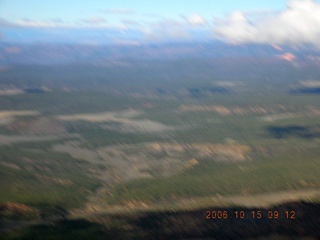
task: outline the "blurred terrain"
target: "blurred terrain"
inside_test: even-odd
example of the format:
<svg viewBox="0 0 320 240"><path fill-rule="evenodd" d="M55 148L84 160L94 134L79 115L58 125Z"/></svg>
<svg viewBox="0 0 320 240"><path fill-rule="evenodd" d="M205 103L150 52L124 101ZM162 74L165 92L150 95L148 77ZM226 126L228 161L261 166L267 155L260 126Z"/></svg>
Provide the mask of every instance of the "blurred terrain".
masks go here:
<svg viewBox="0 0 320 240"><path fill-rule="evenodd" d="M308 46L275 46L264 44L229 44L216 41L130 45L43 44L0 43L0 239L41 239L49 234L55 239L81 238L90 233L98 239L104 237L123 239L148 239L151 233L157 232L160 239L195 238L202 239L214 236L218 239L289 239L293 236L303 239L320 239L319 224L320 177L320 122L320 67L319 49ZM233 212L242 210L249 214L253 211L296 211L296 219L261 219L205 220L206 210L213 209Z"/></svg>

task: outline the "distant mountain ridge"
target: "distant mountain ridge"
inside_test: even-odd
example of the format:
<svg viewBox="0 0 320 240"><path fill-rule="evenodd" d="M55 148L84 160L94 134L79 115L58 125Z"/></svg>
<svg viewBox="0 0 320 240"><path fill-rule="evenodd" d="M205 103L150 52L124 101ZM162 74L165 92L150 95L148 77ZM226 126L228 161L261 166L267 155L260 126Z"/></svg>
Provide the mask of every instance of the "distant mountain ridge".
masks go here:
<svg viewBox="0 0 320 240"><path fill-rule="evenodd" d="M115 63L116 61L131 60L162 60L187 59L193 58L206 59L224 59L247 58L258 58L291 61L297 60L302 61L320 62L320 50L307 46L302 47L280 46L261 44L249 44L237 45L216 41L210 42L182 42L132 45L132 44L97 45L87 44L78 44L46 43L22 44L14 43L0 43L0 65L21 64L42 64L46 65L55 64L86 63L98 64Z"/></svg>

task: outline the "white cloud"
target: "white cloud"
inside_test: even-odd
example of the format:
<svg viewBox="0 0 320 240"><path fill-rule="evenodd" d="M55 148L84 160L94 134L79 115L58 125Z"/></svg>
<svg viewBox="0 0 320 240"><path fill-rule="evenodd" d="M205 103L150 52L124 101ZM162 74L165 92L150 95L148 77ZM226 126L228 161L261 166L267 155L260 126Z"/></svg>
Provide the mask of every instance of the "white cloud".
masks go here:
<svg viewBox="0 0 320 240"><path fill-rule="evenodd" d="M55 22L50 20L39 21L28 19L24 18L26 19L22 19L13 24L14 26L14 24L19 27L43 27L48 28L57 27L60 25Z"/></svg>
<svg viewBox="0 0 320 240"><path fill-rule="evenodd" d="M54 18L50 19L50 21L55 23L58 24L64 24L65 23L64 20L63 20L60 18Z"/></svg>
<svg viewBox="0 0 320 240"><path fill-rule="evenodd" d="M164 18L159 21L153 23L141 24L141 32L145 33L146 39L156 41L177 41L181 40L182 41L203 40L212 39L211 32L211 27L200 15L193 14L188 17L186 16L180 16L180 18L174 19L168 18Z"/></svg>
<svg viewBox="0 0 320 240"><path fill-rule="evenodd" d="M197 14L192 14L192 15L184 17L184 18L189 24L194 25L202 25L206 24L206 21L205 20L201 15Z"/></svg>
<svg viewBox="0 0 320 240"><path fill-rule="evenodd" d="M159 28L145 29L144 33L145 33L147 39L150 40L160 41L169 40L183 40L190 39L191 35L189 34L187 30L177 27L172 27L170 28Z"/></svg>
<svg viewBox="0 0 320 240"><path fill-rule="evenodd" d="M300 81L300 85L304 87L316 88L320 87L320 81L312 80L303 80L305 81Z"/></svg>
<svg viewBox="0 0 320 240"><path fill-rule="evenodd" d="M135 20L131 19L122 19L121 22L126 25L134 26L135 25L139 25L139 22Z"/></svg>
<svg viewBox="0 0 320 240"><path fill-rule="evenodd" d="M45 20L35 20L27 18L23 18L18 20L14 22L4 20L6 19L0 19L0 27L4 27L21 28L51 28L66 27L70 27L71 25L63 21L62 19L56 18Z"/></svg>
<svg viewBox="0 0 320 240"><path fill-rule="evenodd" d="M0 27L9 27L14 25L10 22L2 18L0 18Z"/></svg>
<svg viewBox="0 0 320 240"><path fill-rule="evenodd" d="M106 21L104 18L95 16L93 17L92 17L88 19L86 19L81 22L83 22L90 25L100 25L107 22Z"/></svg>
<svg viewBox="0 0 320 240"><path fill-rule="evenodd" d="M312 0L292 0L288 2L286 9L280 12L276 12L272 15L269 14L264 17L257 19L251 19L250 14L242 12L235 12L224 19L219 19L215 22L214 33L221 38L231 42L240 43L250 42L255 43L284 44L312 44L316 46L320 46L320 4Z"/></svg>

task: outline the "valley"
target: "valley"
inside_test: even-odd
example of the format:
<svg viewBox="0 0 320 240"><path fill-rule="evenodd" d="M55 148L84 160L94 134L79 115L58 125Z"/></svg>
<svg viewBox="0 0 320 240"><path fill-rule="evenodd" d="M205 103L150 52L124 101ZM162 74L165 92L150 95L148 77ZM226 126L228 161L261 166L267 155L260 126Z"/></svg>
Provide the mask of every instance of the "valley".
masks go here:
<svg viewBox="0 0 320 240"><path fill-rule="evenodd" d="M60 217L75 221L85 219L96 222L97 218L108 219L113 214L125 215L125 221L135 214L155 212L159 214L166 211L194 211L208 207L265 207L294 202L319 203L320 178L319 149L320 126L318 121L320 108L317 94L291 93L291 81L299 84L300 80L282 79L289 84L280 91L276 82L257 81L254 85L249 75L222 87L233 88L227 92L210 88L221 85L220 77L198 80L191 76L173 86L167 86L165 82L161 84L151 80L148 86L138 82L136 88L129 93L118 89L129 88L121 82L106 80L100 89L84 90L86 76L80 78L78 86L65 92L66 85L52 87L39 80L35 88L50 89L45 91L22 91L18 94L4 94L0 96L0 191L0 201L4 208L0 215L6 229L13 225L30 221L36 224L59 221ZM110 67L102 68L89 65L85 67L102 75ZM2 81L8 83L7 77L17 70L13 68L2 73ZM58 65L49 70L58 75L62 72ZM131 70L122 65L122 74L127 70L129 79ZM35 73L24 75L27 80L32 78ZM123 228L115 222L113 228ZM108 90L103 89L112 83ZM144 64L140 68L146 70ZM14 87L19 90L19 84Z"/></svg>

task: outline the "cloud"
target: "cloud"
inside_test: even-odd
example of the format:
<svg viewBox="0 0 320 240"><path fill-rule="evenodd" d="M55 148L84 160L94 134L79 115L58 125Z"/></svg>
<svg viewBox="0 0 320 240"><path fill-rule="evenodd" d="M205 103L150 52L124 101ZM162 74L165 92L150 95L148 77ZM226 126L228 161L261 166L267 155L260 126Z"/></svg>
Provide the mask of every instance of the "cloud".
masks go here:
<svg viewBox="0 0 320 240"><path fill-rule="evenodd" d="M12 24L15 25L19 27L44 27L48 28L55 27L62 24L58 24L55 22L50 20L40 21L33 20L25 18L20 20L15 23Z"/></svg>
<svg viewBox="0 0 320 240"><path fill-rule="evenodd" d="M296 59L296 56L294 54L290 53L285 53L283 54L282 54L278 56L279 58L280 59L285 60L290 62Z"/></svg>
<svg viewBox="0 0 320 240"><path fill-rule="evenodd" d="M15 25L13 23L8 21L3 18L0 18L0 27L11 27Z"/></svg>
<svg viewBox="0 0 320 240"><path fill-rule="evenodd" d="M185 21L181 20L177 20L166 18L163 19L151 25L145 26L147 27L143 30L147 39L149 40L158 41L182 40L189 39L190 35L188 31L188 26Z"/></svg>
<svg viewBox="0 0 320 240"><path fill-rule="evenodd" d="M300 85L304 87L308 87L313 88L320 87L320 81L312 80L302 80L304 81L300 81Z"/></svg>
<svg viewBox="0 0 320 240"><path fill-rule="evenodd" d="M273 44L272 43L272 48L273 46L276 50L281 51L283 51L283 47L282 49L279 45Z"/></svg>
<svg viewBox="0 0 320 240"><path fill-rule="evenodd" d="M173 42L184 41L188 42L193 41L207 41L212 39L211 26L200 16L195 14L188 16L180 16L180 18L173 19L171 18L162 18L161 20L151 23L143 25L143 21L140 28L143 33L148 41Z"/></svg>
<svg viewBox="0 0 320 240"><path fill-rule="evenodd" d="M5 19L0 18L0 27L19 28L50 28L61 27L65 27L70 26L61 19L57 18L56 18L45 20L34 20L27 18L23 18L19 20L14 22L5 20Z"/></svg>
<svg viewBox="0 0 320 240"><path fill-rule="evenodd" d="M55 23L58 24L64 24L65 23L64 20L63 20L60 18L52 18L54 19L50 19L50 21Z"/></svg>
<svg viewBox="0 0 320 240"><path fill-rule="evenodd" d="M82 20L82 22L90 25L100 25L106 23L106 20L104 18L95 16L94 17L90 17L92 18Z"/></svg>
<svg viewBox="0 0 320 240"><path fill-rule="evenodd" d="M205 19L201 16L198 14L192 14L192 15L184 17L183 17L188 24L189 22L189 24L197 26L198 25L205 25L206 23Z"/></svg>
<svg viewBox="0 0 320 240"><path fill-rule="evenodd" d="M132 25L130 26L139 25L139 22L135 20L131 19L122 19L121 22L126 25Z"/></svg>
<svg viewBox="0 0 320 240"><path fill-rule="evenodd" d="M251 17L250 13L238 12L233 13L224 19L219 19L215 21L214 33L219 37L225 40L236 43L253 43L284 44L293 44L297 45L304 44L310 44L320 47L320 4L312 0L289 0L285 10L279 12L275 12L272 15L268 14L264 17L256 19Z"/></svg>
<svg viewBox="0 0 320 240"><path fill-rule="evenodd" d="M45 29L52 28L65 28L72 29L70 28L92 27L105 28L105 27L109 28L110 26L104 18L96 16L93 16L93 17L86 19L79 20L73 23L69 23L59 18L54 18L46 20L36 20L25 18L19 20L14 22L10 22L0 18L0 27L21 28L37 28L41 29L41 28Z"/></svg>
<svg viewBox="0 0 320 240"><path fill-rule="evenodd" d="M165 28L159 27L157 28L147 29L146 28L144 32L146 37L148 40L157 41L162 41L179 40L183 40L190 39L191 36L186 29L178 28L174 27L170 28Z"/></svg>

